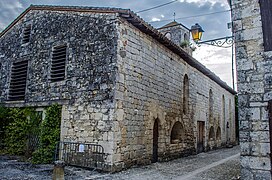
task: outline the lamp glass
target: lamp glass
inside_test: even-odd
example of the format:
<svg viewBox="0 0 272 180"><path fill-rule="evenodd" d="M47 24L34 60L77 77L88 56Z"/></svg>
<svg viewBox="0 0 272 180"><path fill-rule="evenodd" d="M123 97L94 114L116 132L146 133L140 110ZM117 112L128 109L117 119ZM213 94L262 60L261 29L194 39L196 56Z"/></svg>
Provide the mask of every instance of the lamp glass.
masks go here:
<svg viewBox="0 0 272 180"><path fill-rule="evenodd" d="M193 29L191 32L193 40L195 41L199 41L201 37L200 37L202 34L203 33L198 31L200 30L196 29Z"/></svg>
<svg viewBox="0 0 272 180"><path fill-rule="evenodd" d="M202 36L202 31L200 31L199 30L198 35L199 40L201 40Z"/></svg>

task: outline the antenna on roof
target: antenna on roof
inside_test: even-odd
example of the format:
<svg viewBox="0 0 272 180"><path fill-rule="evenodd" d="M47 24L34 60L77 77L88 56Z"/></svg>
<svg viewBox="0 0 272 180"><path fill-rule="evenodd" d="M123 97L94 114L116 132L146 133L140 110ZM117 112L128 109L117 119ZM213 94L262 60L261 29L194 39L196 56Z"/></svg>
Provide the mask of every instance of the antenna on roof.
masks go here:
<svg viewBox="0 0 272 180"><path fill-rule="evenodd" d="M174 11L173 18L174 16L174 20L175 22L176 13Z"/></svg>

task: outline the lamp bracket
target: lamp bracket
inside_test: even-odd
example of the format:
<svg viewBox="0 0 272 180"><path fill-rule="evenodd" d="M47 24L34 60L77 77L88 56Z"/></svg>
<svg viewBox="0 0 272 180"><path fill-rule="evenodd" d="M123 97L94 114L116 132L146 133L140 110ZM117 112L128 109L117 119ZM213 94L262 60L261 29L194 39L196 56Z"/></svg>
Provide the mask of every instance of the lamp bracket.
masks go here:
<svg viewBox="0 0 272 180"><path fill-rule="evenodd" d="M234 37L232 36L228 36L226 37L213 39L211 40L201 41L197 41L196 43L199 48L202 44L212 45L213 46L227 48L231 47L234 43Z"/></svg>

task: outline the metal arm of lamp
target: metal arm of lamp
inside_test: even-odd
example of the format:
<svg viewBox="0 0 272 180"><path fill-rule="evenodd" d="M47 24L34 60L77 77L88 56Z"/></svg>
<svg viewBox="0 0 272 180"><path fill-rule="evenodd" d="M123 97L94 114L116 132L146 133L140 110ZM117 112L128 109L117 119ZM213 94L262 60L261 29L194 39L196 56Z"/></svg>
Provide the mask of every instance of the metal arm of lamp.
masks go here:
<svg viewBox="0 0 272 180"><path fill-rule="evenodd" d="M233 43L234 45L234 40L233 36L227 36L227 37L212 39L213 40L199 41L196 42L197 46L201 46L201 44L205 44L214 46L218 47L227 48L232 47Z"/></svg>
<svg viewBox="0 0 272 180"><path fill-rule="evenodd" d="M197 46L201 46L201 44L206 44L214 46L219 47L227 48L232 46L234 44L234 40L233 36L230 36L219 38L203 41L201 41L202 34L204 31L201 26L197 23L191 27L191 31L192 37L194 41L197 45Z"/></svg>

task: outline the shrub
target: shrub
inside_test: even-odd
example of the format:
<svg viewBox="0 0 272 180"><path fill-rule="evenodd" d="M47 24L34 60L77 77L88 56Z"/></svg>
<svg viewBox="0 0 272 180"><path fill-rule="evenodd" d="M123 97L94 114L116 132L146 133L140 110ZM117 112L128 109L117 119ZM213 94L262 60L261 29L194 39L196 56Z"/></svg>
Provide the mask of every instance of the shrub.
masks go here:
<svg viewBox="0 0 272 180"><path fill-rule="evenodd" d="M33 154L33 163L37 164L44 163L50 163L53 161L54 153L56 145L60 139L60 135L61 115L61 106L55 104L51 106L46 109L46 114L45 118L42 122L41 127L41 132L40 136L39 147Z"/></svg>

